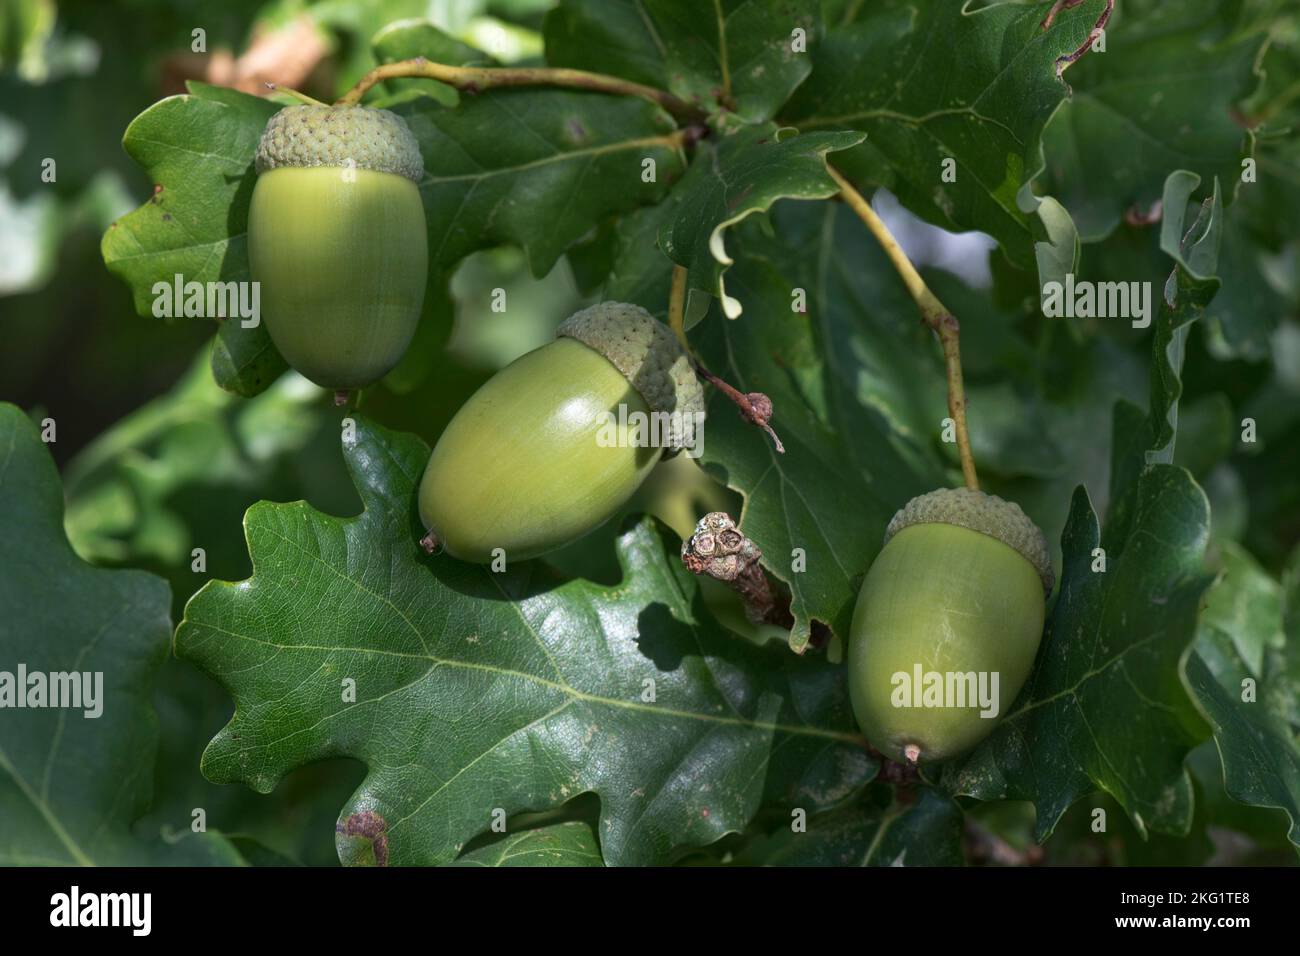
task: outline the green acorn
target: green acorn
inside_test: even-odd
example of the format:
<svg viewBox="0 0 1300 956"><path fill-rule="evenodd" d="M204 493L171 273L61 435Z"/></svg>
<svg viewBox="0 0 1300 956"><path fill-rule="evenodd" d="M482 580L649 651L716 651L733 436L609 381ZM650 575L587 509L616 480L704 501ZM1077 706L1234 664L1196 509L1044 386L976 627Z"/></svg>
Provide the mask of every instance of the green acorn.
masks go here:
<svg viewBox="0 0 1300 956"><path fill-rule="evenodd" d="M557 328L556 340L514 361L476 391L447 426L430 457L419 490L419 513L430 534L424 544L470 562L489 562L500 548L510 561L534 557L568 544L605 522L625 504L664 453L692 446L704 411L703 391L689 360L668 328L639 306L605 302L574 314ZM648 427L652 413L658 413L658 427Z"/></svg>
<svg viewBox="0 0 1300 956"><path fill-rule="evenodd" d="M343 392L373 383L392 369L406 352L420 315L427 276L427 234L424 212L417 185L424 172L417 141L400 117L388 111L352 106L297 105L284 108L269 120L256 152L257 180L249 208L248 239L252 278L260 284L263 317L272 340L291 366L318 385Z"/></svg>
<svg viewBox="0 0 1300 956"><path fill-rule="evenodd" d="M855 714L866 737L882 753L898 762L940 761L964 752L989 735L1019 693L1032 668L1043 631L1045 603L1054 583L1048 547L1042 532L1017 505L979 491L961 488L936 490L913 499L889 523L883 548L868 572L858 596L848 647L849 687ZM978 704L981 688L990 707ZM936 697L936 674L944 685Z"/></svg>

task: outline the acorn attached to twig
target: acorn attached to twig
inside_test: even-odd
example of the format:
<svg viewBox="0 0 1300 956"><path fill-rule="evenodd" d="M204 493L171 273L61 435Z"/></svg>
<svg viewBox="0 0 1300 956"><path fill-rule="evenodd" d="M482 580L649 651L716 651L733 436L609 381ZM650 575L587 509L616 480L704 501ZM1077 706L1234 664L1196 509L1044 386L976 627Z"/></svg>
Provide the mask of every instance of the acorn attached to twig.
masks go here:
<svg viewBox="0 0 1300 956"><path fill-rule="evenodd" d="M251 277L260 284L262 314L271 338L289 365L317 384L342 393L373 383L395 367L409 345L420 316L428 269L426 220L417 184L423 175L423 161L415 138L402 119L389 111L352 106L296 105L279 110L269 121L256 151L257 180L249 207L248 240Z"/></svg>
<svg viewBox="0 0 1300 956"><path fill-rule="evenodd" d="M421 542L428 551L441 549L462 560L485 563L501 553L511 560L535 557L576 540L612 517L629 499L663 455L693 446L704 416L704 393L686 355L668 328L639 306L608 302L577 312L558 327L556 340L522 357L496 374L471 396L444 430L428 462L419 490L419 512L429 535Z"/></svg>
<svg viewBox="0 0 1300 956"><path fill-rule="evenodd" d="M913 764L943 760L966 751L988 736L1020 691L1033 666L1043 630L1046 598L1054 583L1048 547L1042 532L1017 505L973 489L939 489L912 499L889 523L883 547L862 584L852 623L848 654L850 692L857 720L871 743L892 760Z"/></svg>

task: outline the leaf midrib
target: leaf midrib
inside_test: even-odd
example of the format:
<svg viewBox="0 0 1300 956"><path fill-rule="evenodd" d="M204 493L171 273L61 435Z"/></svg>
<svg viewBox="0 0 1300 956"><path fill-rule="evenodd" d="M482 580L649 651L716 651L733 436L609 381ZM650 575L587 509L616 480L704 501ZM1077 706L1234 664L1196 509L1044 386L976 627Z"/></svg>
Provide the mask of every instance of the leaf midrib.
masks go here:
<svg viewBox="0 0 1300 956"><path fill-rule="evenodd" d="M0 747L0 766L15 782L19 790L40 814L50 830L78 864L82 866L95 866L94 862L79 846L67 831L49 806L27 783L19 774L2 747Z"/></svg>
<svg viewBox="0 0 1300 956"><path fill-rule="evenodd" d="M418 638L425 653L421 654L385 649L300 644L283 645L224 629L212 624L190 623L197 627L282 650L300 649L326 652L337 651L365 654L375 654L427 661L433 668L444 666L485 672L522 679L569 696L572 700L624 709L771 731L832 739L859 745L863 743L861 735L803 725L791 725L750 720L742 717L730 718L599 696L578 690L566 682L557 667L557 680L551 680L524 671L439 657L430 652L423 632L387 597L366 587L293 539L267 526L261 526L262 531L282 541L308 559L317 563L354 588L389 607ZM362 520L370 512L366 511L353 521ZM512 601L512 605L519 612L517 603ZM540 636L534 632L536 639L541 642ZM235 587L224 583L220 587Z"/></svg>
<svg viewBox="0 0 1300 956"><path fill-rule="evenodd" d="M428 185L471 180L478 181L498 176L515 174L557 163L566 162L649 146L656 146L672 150L677 143L673 134L666 135L634 138L568 151L560 151L523 163L491 169L482 169L463 174L435 176L426 173L418 184L422 188Z"/></svg>
<svg viewBox="0 0 1300 956"><path fill-rule="evenodd" d="M336 652L389 656L429 662L433 667L443 666L488 673L503 677L520 679L567 695L574 701L657 715L737 726L749 729L824 738L859 745L864 741L860 735L810 726L727 717L606 697L579 690L566 683L555 681L530 673L497 666L387 649L337 645L333 646L310 644L280 644L205 623L189 621L191 627L216 633L283 651Z"/></svg>

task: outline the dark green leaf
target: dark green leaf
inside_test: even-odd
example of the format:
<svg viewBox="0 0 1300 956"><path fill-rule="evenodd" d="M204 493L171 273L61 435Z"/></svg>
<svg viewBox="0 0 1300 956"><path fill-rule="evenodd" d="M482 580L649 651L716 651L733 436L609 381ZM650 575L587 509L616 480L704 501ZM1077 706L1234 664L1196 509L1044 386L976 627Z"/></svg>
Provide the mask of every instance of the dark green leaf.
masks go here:
<svg viewBox="0 0 1300 956"><path fill-rule="evenodd" d="M761 391L774 401L773 425L788 450L780 455L764 433L742 420L723 395L710 397L703 460L710 473L746 497L742 528L763 550L765 567L791 589L794 623L789 642L797 652L805 648L817 619L845 638L861 578L880 547L889 517L911 497L944 482L944 474L932 447L941 425L943 397L937 347L930 333L914 319L914 308L875 242L847 209L789 203L774 219L779 240L766 239L757 227L745 228L732 276L732 289L752 304L743 323L716 318L700 327L699 348L707 366L742 391ZM794 311L796 288L806 293L806 313Z"/></svg>
<svg viewBox="0 0 1300 956"><path fill-rule="evenodd" d="M1106 34L1106 52L1091 52L1071 66L1066 76L1074 92L1052 119L1043 135L1048 159L1048 189L1068 207L1085 241L1102 239L1116 227L1129 207L1145 212L1161 197L1167 177L1176 170L1191 170L1207 183L1219 179L1232 202L1242 175L1241 158L1251 152L1251 138L1234 116L1234 108L1258 83L1255 67L1267 34L1257 31L1220 40L1221 27L1204 17L1185 17L1182 22L1170 22L1170 4L1119 2Z"/></svg>
<svg viewBox="0 0 1300 956"><path fill-rule="evenodd" d="M546 18L545 35L549 63L611 74L672 92L710 115L722 109L748 124L769 121L812 69L810 50L821 30L815 0L598 0L565 0ZM796 49L796 29L804 35L803 51Z"/></svg>
<svg viewBox="0 0 1300 956"><path fill-rule="evenodd" d="M580 821L569 821L548 826L531 829L507 835L498 841L460 856L452 865L490 867L542 866L576 866L580 867L603 866L599 846L589 825Z"/></svg>
<svg viewBox="0 0 1300 956"><path fill-rule="evenodd" d="M1012 261L1025 270L1035 266L1035 240L1046 239L1040 279L1054 278L1074 256L1073 226L1059 204L1049 204L1050 220L1035 215L1038 204L1027 188L1043 168L1042 131L1069 91L1055 73L1055 59L1081 45L1103 7L1102 0L1090 0L1062 13L1049 31L1040 30L1044 6L1006 3L975 8L948 0L927 0L913 4L855 4L855 19L833 25L816 50L814 71L780 115L802 131L854 128L867 133L867 143L835 161L855 180L889 187L909 209L929 221L955 231L979 229L994 237ZM955 180L944 178L946 160L955 162Z"/></svg>
<svg viewBox="0 0 1300 956"><path fill-rule="evenodd" d="M466 99L453 110L426 99L396 104L393 110L404 117L420 143L426 166L420 186L430 230L429 252L432 268L448 269L470 252L505 242L524 247L534 276L546 274L560 255L605 216L659 200L683 168L681 144L670 117L656 106L638 99L553 89L497 89ZM653 182L642 178L647 160L656 164Z"/></svg>
<svg viewBox="0 0 1300 956"><path fill-rule="evenodd" d="M740 642L710 623L672 544L646 521L618 540L624 579L617 587L554 580L543 565L525 563L499 574L445 557L426 558L416 544L415 488L429 451L421 441L359 421L344 450L365 509L356 519L334 519L303 504L256 504L244 519L255 573L239 584L210 584L191 600L176 637L177 653L214 675L235 697L236 715L204 753L203 772L216 782L241 780L266 793L293 767L329 756L352 756L370 771L339 819L340 854L345 862L432 863L449 861L472 836L488 830L497 807L508 813L557 806L576 794L594 790L602 801L600 833L604 859L613 864L665 861L679 847L702 845L741 828L763 803L823 807L842 801L875 770L852 723L841 669ZM356 703L345 700L348 679L356 681Z"/></svg>
<svg viewBox="0 0 1300 956"><path fill-rule="evenodd" d="M851 806L809 818L805 832L788 827L748 845L739 862L751 864L795 866L960 866L964 863L962 849L963 816L959 807L948 797L928 787L918 787L911 803L899 803L883 808L863 799Z"/></svg>
<svg viewBox="0 0 1300 956"><path fill-rule="evenodd" d="M1169 463L1173 461L1178 423L1178 400L1182 393L1181 377L1189 324L1200 316L1219 288L1216 275L1222 230L1223 210L1217 180L1212 195L1201 204L1195 219L1189 226L1182 215L1188 207L1188 198L1200 181L1195 174L1179 171L1169 175L1164 194L1165 219L1162 225L1161 248L1175 260L1175 267L1164 286L1159 315L1155 324L1151 403L1151 414L1154 425L1154 442L1146 457L1148 462Z"/></svg>
<svg viewBox="0 0 1300 956"><path fill-rule="evenodd" d="M734 261L727 251L725 233L747 217L767 210L779 199L826 199L839 191L826 168L826 153L847 148L861 141L860 133L830 133L782 137L774 124L743 128L715 142L704 142L684 179L673 195L680 195L676 216L659 230L659 245L672 261L688 268L687 328L697 323L708 310L708 295L720 298L726 318L735 319L742 311L742 302L726 293L722 273Z"/></svg>
<svg viewBox="0 0 1300 956"><path fill-rule="evenodd" d="M283 378L255 398L244 402L214 385L202 352L174 389L118 422L66 465L67 533L78 554L101 565L141 567L165 576L171 584L177 618L187 598L208 579L241 577L250 570L239 520L247 507L262 497L285 500L304 498L346 511L357 507L337 453L338 417L322 391L294 374ZM166 837L189 828L194 807L205 810L208 830L255 836L259 843L300 861L317 864L337 861L331 829L338 805L360 782L356 767L318 764L297 773L270 799L239 788L214 786L203 779L198 766L203 746L228 717L228 696L191 666L172 659L164 664L153 701L162 719L154 804L141 824ZM194 548L202 548L205 568L194 569Z"/></svg>
<svg viewBox="0 0 1300 956"><path fill-rule="evenodd" d="M1252 806L1282 808L1290 822L1289 840L1300 848L1300 683L1300 560L1293 563L1287 583L1285 633L1282 590L1242 548L1228 544L1223 547L1224 577L1210 592L1194 650L1185 664L1185 683L1211 725L1222 762L1223 782L1230 797Z"/></svg>
<svg viewBox="0 0 1300 956"><path fill-rule="evenodd" d="M211 354L211 373L215 381L224 388L242 397L250 398L258 395L288 369L288 364L276 348L263 323L250 328L244 327L239 319L228 319L219 325L217 337Z"/></svg>
<svg viewBox="0 0 1300 956"><path fill-rule="evenodd" d="M167 97L142 113L129 125L122 144L134 160L144 167L155 184L152 199L111 225L100 246L106 266L130 285L138 314L152 316L156 282L173 284L178 274L186 282L249 282L247 250L247 211L255 181L253 158L263 127L280 105L233 91L193 84L190 95ZM218 347L213 354L213 374L221 386L244 396L256 395L287 368L262 324L244 329L236 316L221 322Z"/></svg>
<svg viewBox="0 0 1300 956"><path fill-rule="evenodd" d="M1171 466L1151 466L1140 476L1128 539L1107 546L1105 571L1093 571L1100 540L1098 521L1083 488L1077 491L1062 542L1064 566L1060 591L1034 670L1015 705L987 740L965 759L945 769L942 780L951 791L984 799L1028 799L1037 809L1035 833L1040 841L1050 835L1062 814L1078 797L1099 788L1116 797L1140 832L1187 833L1192 814L1192 790L1183 759L1201 735L1200 723L1178 679L1178 665L1193 640L1199 599L1211 580L1202 568L1210 518L1204 494L1185 471Z"/></svg>
<svg viewBox="0 0 1300 956"><path fill-rule="evenodd" d="M123 147L147 172L155 183L153 196L139 208L113 224L103 238L102 251L106 265L130 285L138 314L146 316L153 314L154 282L172 283L177 273L189 281L248 281L246 213L255 180L253 156L264 125L280 105L262 99L196 84L191 95L172 96L153 105L134 120L124 135Z"/></svg>
<svg viewBox="0 0 1300 956"><path fill-rule="evenodd" d="M35 425L14 405L0 404L0 561L6 572L0 580L0 647L4 649L0 695L4 708L0 728L0 861L7 865L186 865L240 862L237 853L219 835L186 833L173 843L139 840L131 826L150 804L153 783L152 770L158 743L158 722L149 698L167 650L170 600L166 581L144 572L99 570L81 562L64 537L62 488L55 467ZM53 706L56 682L78 705ZM83 675L92 675L89 690L95 701L82 697ZM33 706L37 686L44 701ZM18 686L20 667L28 679ZM17 710L17 695L27 703Z"/></svg>
<svg viewBox="0 0 1300 956"><path fill-rule="evenodd" d="M1098 792L1081 799L1063 816L1051 839L1043 849L1052 865L1081 866L1201 866L1210 863L1215 848L1207 829L1208 815L1202 788L1193 782L1193 820L1187 833L1175 836L1138 830L1126 816L1121 806L1107 794Z"/></svg>

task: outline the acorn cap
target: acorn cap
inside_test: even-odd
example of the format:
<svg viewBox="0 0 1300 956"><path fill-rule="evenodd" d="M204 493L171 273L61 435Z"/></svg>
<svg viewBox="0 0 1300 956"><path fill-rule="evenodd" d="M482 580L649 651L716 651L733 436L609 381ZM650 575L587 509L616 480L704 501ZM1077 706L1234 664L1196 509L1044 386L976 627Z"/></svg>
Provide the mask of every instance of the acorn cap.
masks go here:
<svg viewBox="0 0 1300 956"><path fill-rule="evenodd" d="M604 302L577 312L559 325L555 336L570 337L597 351L612 363L641 395L653 412L676 413L663 430L666 445L677 450L693 444L696 423L705 410L703 390L687 356L670 330L640 306L615 302Z"/></svg>
<svg viewBox="0 0 1300 956"><path fill-rule="evenodd" d="M391 111L356 106L294 105L283 108L269 119L256 151L255 164L258 174L280 167L351 167L398 174L418 183L423 176L424 166L417 141L404 121Z"/></svg>
<svg viewBox="0 0 1300 956"><path fill-rule="evenodd" d="M1022 555L1038 573L1043 584L1045 595L1050 595L1054 582L1054 574L1046 539L1041 531L1017 504L983 492L966 488L942 488L915 497L894 515L886 530L885 543L905 528L916 524L945 523L981 533L1001 541Z"/></svg>

